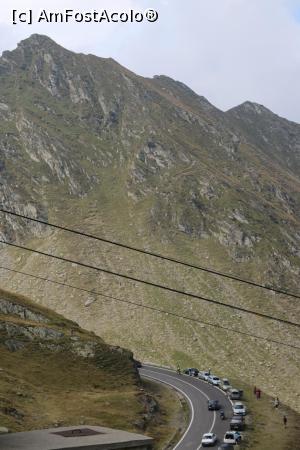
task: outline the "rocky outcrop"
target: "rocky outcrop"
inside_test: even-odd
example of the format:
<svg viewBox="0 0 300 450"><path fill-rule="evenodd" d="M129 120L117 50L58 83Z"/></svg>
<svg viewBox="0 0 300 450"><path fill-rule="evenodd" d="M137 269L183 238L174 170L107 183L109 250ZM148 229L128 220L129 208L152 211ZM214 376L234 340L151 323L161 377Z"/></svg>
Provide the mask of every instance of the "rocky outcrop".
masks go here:
<svg viewBox="0 0 300 450"><path fill-rule="evenodd" d="M0 305L0 314L17 316L20 317L25 320L37 322L42 323L49 323L49 319L43 315L32 310L27 307L24 306L5 299L6 298L1 298Z"/></svg>
<svg viewBox="0 0 300 450"><path fill-rule="evenodd" d="M55 352L70 352L79 357L86 358L92 358L101 357L101 348L103 345L103 341L95 335L93 339L87 339L87 336L82 337L78 327L70 322L72 326L62 333L59 323L53 323L59 321L47 317L46 313L37 312L37 307L27 305L11 300L5 298L5 294L0 294L0 345L1 341L9 351L14 352L28 348L32 345L38 346L41 350L46 349ZM128 358L133 361L133 354L122 348L117 346L107 346L109 351L122 357ZM40 323L46 324L41 327ZM16 318L21 318L21 320L16 320Z"/></svg>

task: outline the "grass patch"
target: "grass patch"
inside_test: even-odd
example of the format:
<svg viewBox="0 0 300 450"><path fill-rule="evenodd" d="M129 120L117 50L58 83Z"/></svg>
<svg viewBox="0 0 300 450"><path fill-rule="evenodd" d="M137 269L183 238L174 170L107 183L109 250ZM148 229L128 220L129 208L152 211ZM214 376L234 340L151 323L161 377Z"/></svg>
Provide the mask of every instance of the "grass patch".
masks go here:
<svg viewBox="0 0 300 450"><path fill-rule="evenodd" d="M244 400L248 410L248 415L246 416L247 430L243 433L244 437L242 448L254 450L296 450L300 449L300 415L286 405L280 403L278 410L274 406L274 399L263 392L261 397L258 401L253 392L254 387L245 386L236 380L231 380L234 386L240 386L244 391ZM283 420L285 414L288 420L286 429L284 426Z"/></svg>

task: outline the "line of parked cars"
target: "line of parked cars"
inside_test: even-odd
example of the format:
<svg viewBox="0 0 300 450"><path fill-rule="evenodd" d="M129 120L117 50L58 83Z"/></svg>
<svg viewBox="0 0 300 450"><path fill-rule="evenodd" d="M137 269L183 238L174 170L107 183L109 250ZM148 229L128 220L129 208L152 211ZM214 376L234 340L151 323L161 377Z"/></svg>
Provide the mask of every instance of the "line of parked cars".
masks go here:
<svg viewBox="0 0 300 450"><path fill-rule="evenodd" d="M223 443L219 446L218 450L228 449L234 449L234 445L239 444L242 438L241 434L237 431L227 431L224 436ZM202 438L201 445L202 443L202 447L213 446L217 444L218 438L216 434L214 433L205 433Z"/></svg>
<svg viewBox="0 0 300 450"><path fill-rule="evenodd" d="M223 441L218 448L218 450L226 450L234 449L234 446L242 441L242 435L239 433L245 429L245 424L246 406L240 401L243 397L243 391L232 387L228 379L226 378L220 379L218 376L214 375L209 371L200 371L195 368L191 368L184 371L185 374L196 377L222 389L228 396L233 403L232 407L233 411L233 415L230 420L229 427L230 429L224 434ZM218 440L216 434L209 432L211 433L205 433L202 438L202 447L215 446ZM221 410L221 406L218 400L209 399L207 403L208 410L213 411Z"/></svg>

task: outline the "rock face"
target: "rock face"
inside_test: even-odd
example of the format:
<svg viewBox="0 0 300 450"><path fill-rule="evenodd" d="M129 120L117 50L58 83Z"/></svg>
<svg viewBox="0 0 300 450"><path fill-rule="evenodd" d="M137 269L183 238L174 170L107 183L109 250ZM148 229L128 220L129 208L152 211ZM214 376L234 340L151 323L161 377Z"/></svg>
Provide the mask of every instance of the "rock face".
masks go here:
<svg viewBox="0 0 300 450"><path fill-rule="evenodd" d="M281 240L280 251L290 255L291 248L299 249L299 236L296 232L299 221L300 126L280 118L262 106L248 102L225 113L218 110L181 83L160 75L151 80L138 77L110 59L103 59L88 55L77 55L62 48L45 36L34 35L20 43L16 50L3 53L0 63L1 86L0 91L1 135L0 143L1 199L5 207L17 210L29 216L47 220L54 208L60 208L59 201L52 202L53 196L59 189L62 203L102 193L103 178L110 177L113 168L122 172L118 185L137 210L145 202L149 203L149 214L145 219L154 229L159 222L159 228L168 235L169 224L172 229L202 238L214 237L234 255L237 248L246 252L251 259L259 254L267 240L275 250ZM31 235L44 236L45 228L31 223L20 223L7 216L1 234L13 239L21 231L29 230ZM283 236L283 229L291 231L291 237ZM111 188L114 182L112 176L107 188ZM18 172L12 162L18 160Z"/></svg>
<svg viewBox="0 0 300 450"><path fill-rule="evenodd" d="M29 309L29 308L19 304L2 298L1 300L0 307L0 313L6 315L11 315L21 317L21 318L29 321L33 321L41 323L48 323L49 321L46 317Z"/></svg>
<svg viewBox="0 0 300 450"><path fill-rule="evenodd" d="M148 79L135 75L112 60L67 51L45 36L32 35L11 52L4 52L0 60L0 187L1 205L7 209L162 253L283 289L297 291L300 268L300 125L280 118L262 106L248 102L227 112L222 112L181 83L164 76ZM285 377L295 372L300 360L297 355L287 361L284 347L257 341L216 328L221 325L291 344L300 345L297 329L249 315L169 296L160 291L34 255L3 247L0 254L2 265L122 299L145 303L213 323L214 327L193 325L100 297L1 270L2 286L28 295L110 340L112 344L130 347L142 357L158 362L196 364L199 359L209 366L216 364L219 371L232 371L234 375L246 374L251 384L254 377L260 377L260 385L275 396L282 387L288 397ZM277 296L194 271L72 235L1 213L0 235L2 239L29 241L36 248L161 283L299 322L299 303L291 298ZM259 363L270 362L269 377L260 375ZM44 323L35 332L43 333ZM235 351L240 356L231 358ZM18 311L19 318L26 313Z"/></svg>

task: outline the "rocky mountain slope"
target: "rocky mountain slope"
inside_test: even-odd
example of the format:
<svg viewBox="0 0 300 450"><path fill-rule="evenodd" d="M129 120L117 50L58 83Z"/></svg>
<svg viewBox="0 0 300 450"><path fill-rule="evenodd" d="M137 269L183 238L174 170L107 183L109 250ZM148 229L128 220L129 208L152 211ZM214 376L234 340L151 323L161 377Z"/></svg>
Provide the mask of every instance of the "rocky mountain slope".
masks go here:
<svg viewBox="0 0 300 450"><path fill-rule="evenodd" d="M280 118L262 106L248 102L225 113L217 109L183 84L164 76L150 79L139 77L112 60L67 51L45 36L33 35L11 52L4 52L0 60L0 185L1 205L8 209L202 265L291 291L297 291L300 269L300 125ZM271 395L278 394L296 409L300 410L298 373L300 364L300 351L225 331L219 325L300 346L299 329L250 315L186 298L47 258L2 246L0 257L1 265L126 299L155 306L213 323L218 327L200 325L40 281L1 270L1 286L27 295L104 337L107 341L133 349L138 356L155 362L209 366L221 374L243 377L250 383L258 384ZM148 257L1 214L0 234L2 238L24 243L38 249L114 270L298 322L300 318L299 301Z"/></svg>

